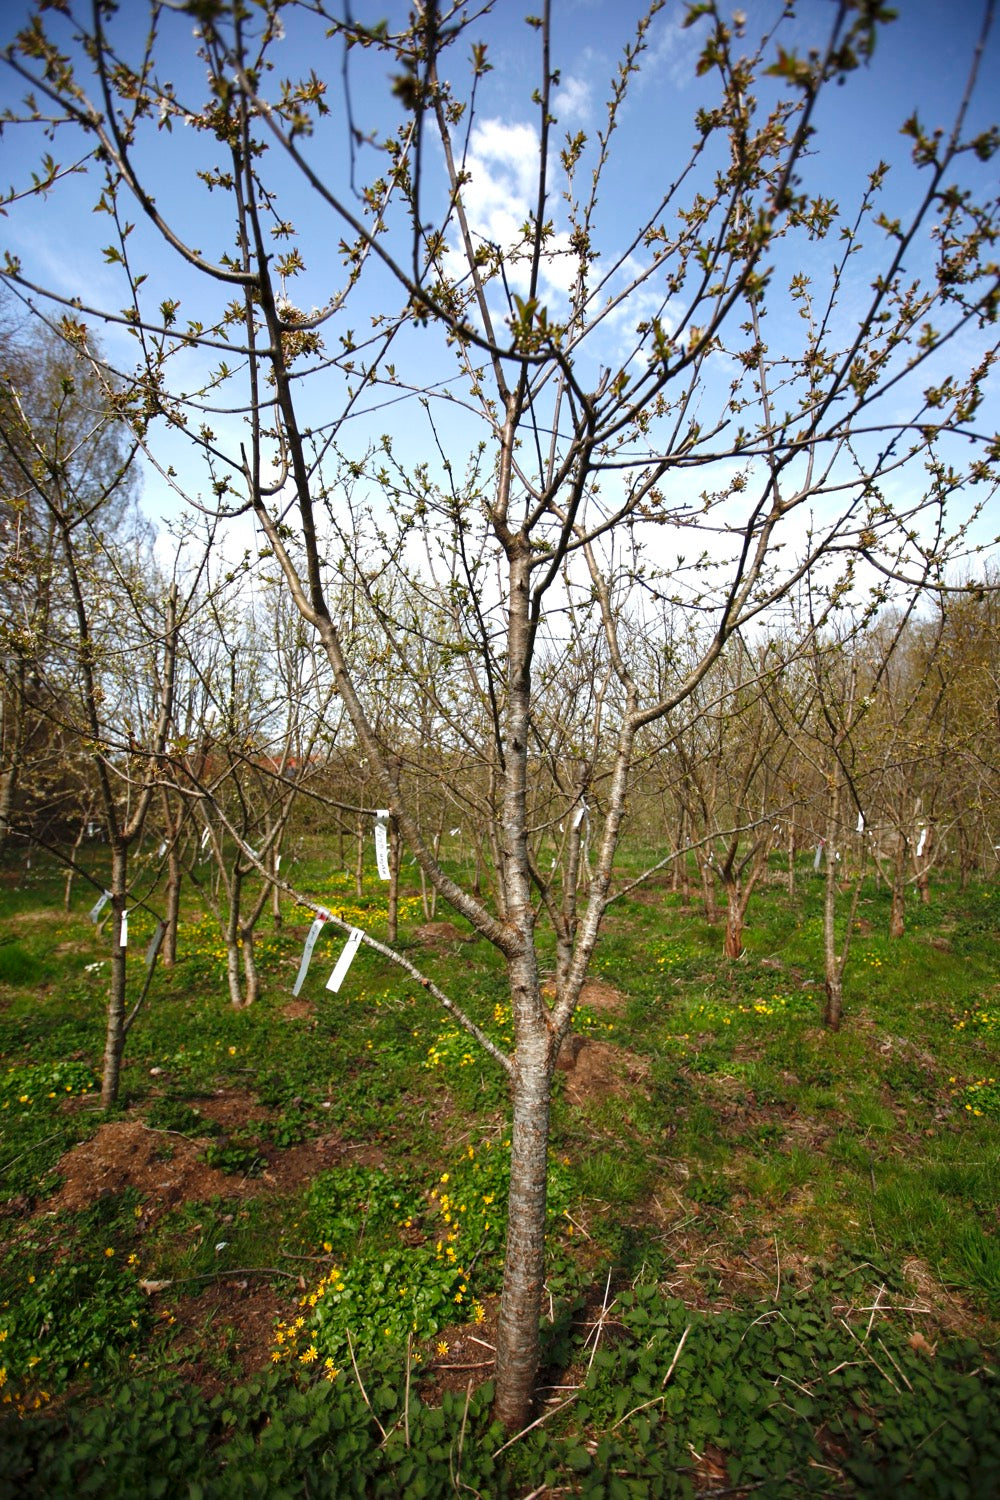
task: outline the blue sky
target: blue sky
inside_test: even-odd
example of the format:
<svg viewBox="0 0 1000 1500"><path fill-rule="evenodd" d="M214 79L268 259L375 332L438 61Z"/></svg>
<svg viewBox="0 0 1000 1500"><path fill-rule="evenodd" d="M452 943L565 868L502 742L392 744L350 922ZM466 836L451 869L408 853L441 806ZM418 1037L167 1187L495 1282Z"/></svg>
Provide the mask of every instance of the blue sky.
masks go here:
<svg viewBox="0 0 1000 1500"><path fill-rule="evenodd" d="M868 172L880 158L892 165L884 197L887 211L904 214L920 183L898 126L915 109L927 125L950 127L964 88L983 9L976 1L900 0L900 18L882 30L873 61L827 91L816 114L817 131L802 173L811 192L834 195L849 218ZM609 265L687 156L693 112L713 94L711 82L694 76L702 33L681 27L682 7L669 3L650 26L647 51L622 109L613 160L601 186L596 238ZM476 231L503 245L533 206L539 125L531 95L538 82L536 34L524 21L524 8L504 1L472 29L487 40L492 70L482 82L469 144L469 207ZM14 202L0 223L0 251L18 256L25 276L90 306L115 309L125 301L115 269L101 256L111 228L106 215L92 213L98 183L91 172L59 183L44 201ZM555 0L552 63L561 73L554 101L556 149L567 131L584 130L592 144L601 125L611 77L641 9L591 0ZM157 204L184 237L211 257L232 249L232 229L221 194L208 194L192 175L206 161L205 140L178 123L170 133L150 131L137 153L156 188ZM339 52L306 17L289 12L285 38L276 51L280 76L294 76L314 67L329 83L330 118L303 150L336 190L350 202ZM278 207L300 229L306 269L287 290L303 309L322 306L344 278L336 247L344 228L292 172L277 171ZM143 292L151 310L165 297L181 299L181 315L209 320L217 294L165 248L135 210L134 267L149 278ZM384 431L392 430L400 453L438 463L420 405L393 397L356 417L345 431L360 450ZM402 118L383 58L355 50L351 59L351 94L356 123L363 133L388 134ZM192 18L175 14L164 18L161 74L195 110L205 98L193 57ZM75 158L69 132L61 130L50 147L40 140L37 126L4 129L4 182L25 186L43 148L65 165ZM647 287L624 314L611 317L592 342L591 371L625 357L636 320L662 305L662 291ZM332 346L349 327L359 340L375 315L399 306L399 292L387 277L374 274L326 333ZM768 324L775 338L795 326L780 292L792 270L807 269L820 284L838 249L832 238L809 249L810 263L788 263L777 249ZM804 0L781 32L784 47L806 51L825 35L835 8L829 0ZM401 363L427 384L454 379L453 364L443 347L406 333L400 341ZM155 447L190 492L204 494L207 475L178 441L163 432ZM970 125L988 123L1000 56L1000 35L989 39ZM556 254L543 271L542 293L557 316L565 301L567 261ZM188 391L205 378L205 356L182 350L172 360L175 382ZM101 332L109 359L125 371L135 354L126 330L109 322ZM151 468L147 471L145 507L154 516L174 513L177 501ZM146 6L124 4L115 24L126 48L140 44ZM474 439L476 425L452 405L442 417L456 454ZM773 22L782 7L758 0L744 6L748 43ZM860 264L839 309L845 317L868 296L868 264ZM559 172L553 172L550 199L557 249L566 241ZM428 202L441 201L440 148L428 151ZM996 161L964 168L972 185L995 189ZM0 101L14 109L24 87L6 68L0 76ZM313 412L340 401L342 381L334 376L317 390ZM465 45L444 63L461 94L469 55ZM239 441L240 421L219 411L211 419L225 439ZM354 8L358 19L375 21L386 9L365 0ZM641 247L608 285L612 292L642 261ZM787 87L776 80L761 80L761 105ZM362 145L356 163L362 178L375 154ZM7 33L15 30L17 11L5 8ZM514 291L524 288L516 266L509 274ZM683 307L667 308L665 320L683 316Z"/></svg>

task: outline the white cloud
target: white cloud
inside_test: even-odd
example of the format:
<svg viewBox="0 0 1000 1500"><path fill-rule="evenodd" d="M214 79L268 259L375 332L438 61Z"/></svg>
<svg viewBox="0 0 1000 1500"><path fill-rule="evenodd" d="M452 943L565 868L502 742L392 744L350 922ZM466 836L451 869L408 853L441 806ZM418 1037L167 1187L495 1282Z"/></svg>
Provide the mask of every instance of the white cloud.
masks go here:
<svg viewBox="0 0 1000 1500"><path fill-rule="evenodd" d="M528 255L519 261L510 253L520 241L522 228L536 208L540 143L537 131L529 124L508 124L496 118L481 121L473 130L465 165L471 179L464 188L463 197L473 236L490 241L506 252L507 279L512 289L521 294L527 287L529 271ZM551 295L567 296L576 277L577 257L569 252L569 236L560 230L549 238L541 268L544 290ZM459 277L465 270L464 257L456 242L449 255L451 273Z"/></svg>
<svg viewBox="0 0 1000 1500"><path fill-rule="evenodd" d="M590 84L583 80L572 76L565 79L553 100L553 112L561 124L568 124L586 119L590 112Z"/></svg>

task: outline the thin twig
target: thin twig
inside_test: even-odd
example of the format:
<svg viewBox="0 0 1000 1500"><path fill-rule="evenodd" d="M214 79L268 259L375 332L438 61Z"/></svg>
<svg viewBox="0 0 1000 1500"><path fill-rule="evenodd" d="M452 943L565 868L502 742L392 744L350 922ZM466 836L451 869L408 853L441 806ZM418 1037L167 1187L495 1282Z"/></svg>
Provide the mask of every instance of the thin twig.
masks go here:
<svg viewBox="0 0 1000 1500"><path fill-rule="evenodd" d="M674 1354L670 1365L665 1375L661 1387L665 1387L669 1381L674 1371L687 1338L693 1325L688 1324L680 1339Z"/></svg>
<svg viewBox="0 0 1000 1500"><path fill-rule="evenodd" d="M857 1344L871 1362L898 1394L900 1389L895 1382L874 1357L866 1346L857 1336L844 1319L839 1319L850 1336Z"/></svg>
<svg viewBox="0 0 1000 1500"><path fill-rule="evenodd" d="M56 1132L40 1141L34 1143L21 1152L9 1162L0 1167L0 1173L5 1173L25 1156L59 1138L60 1132Z"/></svg>
<svg viewBox="0 0 1000 1500"><path fill-rule="evenodd" d="M204 1273L183 1277L173 1278L164 1283L164 1287L184 1284L192 1281L217 1279L226 1276L275 1276L300 1281L300 1276L296 1273L285 1271L279 1268L243 1268L221 1269L208 1273Z"/></svg>
<svg viewBox="0 0 1000 1500"><path fill-rule="evenodd" d="M537 1419L510 1438L495 1451L492 1456L495 1459L521 1438L539 1426L551 1417L566 1408L578 1398L575 1393L557 1406L544 1413Z"/></svg>
<svg viewBox="0 0 1000 1500"><path fill-rule="evenodd" d="M778 1245L777 1236L775 1233L774 1238L774 1244L777 1268L777 1282L773 1300L776 1304L779 1300L781 1288L781 1271L779 1250Z"/></svg>
<svg viewBox="0 0 1000 1500"><path fill-rule="evenodd" d="M877 1340L895 1369L906 1386L908 1390L913 1391L913 1386L888 1348L879 1336Z"/></svg>
<svg viewBox="0 0 1000 1500"><path fill-rule="evenodd" d="M880 1309L879 1305L882 1295L886 1288L884 1282L880 1287L874 1303L870 1309L870 1315L865 1337L866 1340L870 1336L876 1314Z"/></svg>
<svg viewBox="0 0 1000 1500"><path fill-rule="evenodd" d="M613 1431L631 1417L648 1408L666 1399L666 1394L664 1390L660 1395L632 1409L616 1421L609 1430ZM666 1386L675 1368L687 1337L693 1325L688 1325L685 1329L676 1348L673 1358L662 1383L663 1387Z"/></svg>
<svg viewBox="0 0 1000 1500"><path fill-rule="evenodd" d="M359 1372L354 1353L352 1340L349 1328L345 1328L351 1361L355 1377L364 1401L382 1435L383 1443L387 1438L387 1433L375 1413L367 1394Z"/></svg>

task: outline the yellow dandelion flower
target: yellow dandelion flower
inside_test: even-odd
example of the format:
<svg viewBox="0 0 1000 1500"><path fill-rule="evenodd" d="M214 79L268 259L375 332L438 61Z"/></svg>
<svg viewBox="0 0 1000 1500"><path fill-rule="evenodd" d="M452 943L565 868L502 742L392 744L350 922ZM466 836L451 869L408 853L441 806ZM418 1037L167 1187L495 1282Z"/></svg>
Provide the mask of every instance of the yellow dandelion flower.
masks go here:
<svg viewBox="0 0 1000 1500"><path fill-rule="evenodd" d="M449 1352L449 1347L448 1342L442 1339L437 1342L436 1347L436 1352L439 1357L447 1356Z"/></svg>

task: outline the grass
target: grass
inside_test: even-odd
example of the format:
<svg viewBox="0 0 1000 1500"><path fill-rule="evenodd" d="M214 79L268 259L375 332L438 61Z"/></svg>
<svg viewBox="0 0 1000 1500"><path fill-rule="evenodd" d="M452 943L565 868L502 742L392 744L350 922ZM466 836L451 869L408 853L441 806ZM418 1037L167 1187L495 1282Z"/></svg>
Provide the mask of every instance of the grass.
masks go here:
<svg viewBox="0 0 1000 1500"><path fill-rule="evenodd" d="M221 944L209 923L189 910L176 968L159 971L127 1049L118 1124L142 1126L164 1171L206 1172L214 1190L169 1204L113 1186L78 1211L54 1210L65 1152L106 1124L94 1097L103 1041L107 934L87 922L88 892L64 914L60 872L38 862L28 877L8 869L0 907L0 1196L7 1246L0 1254L0 1355L8 1420L0 1420L0 1471L21 1476L6 1494L80 1492L135 1494L135 1464L206 1494L301 1491L302 1466L322 1453L315 1493L454 1493L462 1432L462 1480L486 1493L675 1494L752 1484L771 1494L985 1494L1000 1471L995 1349L1000 1310L1000 1096L994 1074L1000 1014L999 898L990 890L935 887L932 906L911 905L906 936L888 940L888 892L864 889L837 1036L821 1028L820 882L804 874L793 902L778 876L755 895L741 961L721 958L721 934L671 892L615 904L594 973L621 993L615 1010L584 1006L578 1024L602 1067L555 1079L546 1380L573 1393L569 1407L495 1461L486 1393L475 1394L476 1338L489 1339L502 1257L506 1105L503 1079L407 976L362 948L338 997L322 988L342 940L326 928L304 991L308 1014L285 1015L308 916L287 911L281 932L262 927L263 1000L241 1013L223 1001ZM502 971L482 941L425 949L412 943L421 903L405 892L401 935L414 957L498 1040L511 1037ZM365 902L316 860L297 869L299 883L377 934L384 919L380 888ZM229 1276L274 1305L252 1358ZM315 1442L272 1447L259 1418L287 1430L303 1423ZM129 939L139 955L153 919L135 911ZM411 1474L412 1446L424 1441L422 1490ZM212 1307L187 1301L216 1288L220 1308L209 1336ZM361 1361L370 1411L351 1373L351 1351ZM663 1384L686 1327L685 1354ZM153 1425L138 1439L134 1412ZM933 1459L936 1488L921 1488Z"/></svg>

